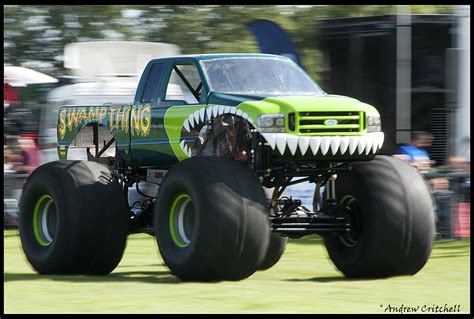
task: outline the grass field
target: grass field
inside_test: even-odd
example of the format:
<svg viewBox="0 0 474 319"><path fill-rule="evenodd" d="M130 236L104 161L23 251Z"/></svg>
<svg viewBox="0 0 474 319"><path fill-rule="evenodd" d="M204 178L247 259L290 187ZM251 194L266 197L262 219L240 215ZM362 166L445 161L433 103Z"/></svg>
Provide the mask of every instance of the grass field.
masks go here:
<svg viewBox="0 0 474 319"><path fill-rule="evenodd" d="M418 312L431 310L425 307L459 305L461 313L470 313L470 273L469 266L470 244L468 240L437 242L426 266L417 275L375 280L348 280L335 270L318 236L290 241L286 251L279 263L269 270L256 273L247 279L239 282L201 283L183 283L168 271L158 254L154 238L143 234L130 236L123 260L112 274L102 277L78 276L41 276L36 274L27 263L22 251L16 231L4 231L4 310L5 314L16 313L383 313L388 307L419 306Z"/></svg>

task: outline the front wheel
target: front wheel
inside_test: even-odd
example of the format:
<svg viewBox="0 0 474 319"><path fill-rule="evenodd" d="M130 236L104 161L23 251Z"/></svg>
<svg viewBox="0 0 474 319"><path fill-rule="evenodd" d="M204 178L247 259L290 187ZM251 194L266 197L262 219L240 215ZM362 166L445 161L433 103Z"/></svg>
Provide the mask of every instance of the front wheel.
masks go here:
<svg viewBox="0 0 474 319"><path fill-rule="evenodd" d="M266 209L266 199L262 188L257 178L249 168L236 161L212 157L193 157L177 164L168 171L159 190L155 208L155 227L158 245L162 258L171 271L183 280L206 281L229 280L241 280L253 274L264 259L270 236L270 225Z"/></svg>
<svg viewBox="0 0 474 319"><path fill-rule="evenodd" d="M431 252L435 234L435 216L429 190L422 176L411 166L395 158L386 156L377 156L374 160L367 162L353 163L352 170L338 175L336 183L336 194L341 208L337 212L345 216L352 225L351 231L343 235L339 234L325 235L324 241L330 257L338 269L348 277L358 277L377 278L398 275L412 275L418 272L425 264Z"/></svg>

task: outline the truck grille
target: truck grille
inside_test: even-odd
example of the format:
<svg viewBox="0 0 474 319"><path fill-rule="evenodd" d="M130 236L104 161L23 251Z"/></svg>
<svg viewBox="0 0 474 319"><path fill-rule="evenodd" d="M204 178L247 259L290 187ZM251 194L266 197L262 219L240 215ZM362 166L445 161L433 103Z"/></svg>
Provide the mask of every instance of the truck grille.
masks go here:
<svg viewBox="0 0 474 319"><path fill-rule="evenodd" d="M364 112L300 112L298 121L299 125L299 132L303 134L311 134L318 133L318 135L334 135L334 133L351 133L356 134L364 130L366 125L365 116ZM330 125L326 124L328 120L333 120L337 121L337 124Z"/></svg>

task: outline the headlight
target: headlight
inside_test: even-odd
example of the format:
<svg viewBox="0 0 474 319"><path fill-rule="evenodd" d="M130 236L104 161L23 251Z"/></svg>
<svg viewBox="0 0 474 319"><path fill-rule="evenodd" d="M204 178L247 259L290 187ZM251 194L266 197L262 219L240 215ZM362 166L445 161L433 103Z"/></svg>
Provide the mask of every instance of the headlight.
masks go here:
<svg viewBox="0 0 474 319"><path fill-rule="evenodd" d="M284 118L284 114L265 114L258 117L256 122L257 126L261 132L274 132L272 133L284 132L285 122Z"/></svg>
<svg viewBox="0 0 474 319"><path fill-rule="evenodd" d="M367 117L367 123L368 123L367 127L367 131L370 132L380 132L381 130L381 124L380 115L378 114L368 114Z"/></svg>
<svg viewBox="0 0 474 319"><path fill-rule="evenodd" d="M285 122L283 117L278 117L280 118L276 118L274 121L274 125L278 127L284 127L285 123Z"/></svg>

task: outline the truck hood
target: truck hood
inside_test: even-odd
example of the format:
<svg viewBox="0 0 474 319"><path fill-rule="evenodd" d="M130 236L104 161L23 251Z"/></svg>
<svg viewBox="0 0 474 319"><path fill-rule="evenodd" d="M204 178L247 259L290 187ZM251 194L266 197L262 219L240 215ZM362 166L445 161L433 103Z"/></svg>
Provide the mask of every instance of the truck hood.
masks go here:
<svg viewBox="0 0 474 319"><path fill-rule="evenodd" d="M247 113L254 121L258 115L265 114L270 114L300 112L313 112L336 111L362 111L370 113L378 113L378 111L372 106L353 98L337 95L325 95L321 96L292 96L270 97L257 101L246 101L238 105L238 108Z"/></svg>
<svg viewBox="0 0 474 319"><path fill-rule="evenodd" d="M370 113L378 113L378 111L372 106L353 98L339 95L329 95L329 94L318 96L279 96L269 97L254 95L249 95L235 94L211 92L208 101L208 105L219 105L234 106L246 113L255 121L258 115L265 114L270 114L300 112L337 111L364 111Z"/></svg>

